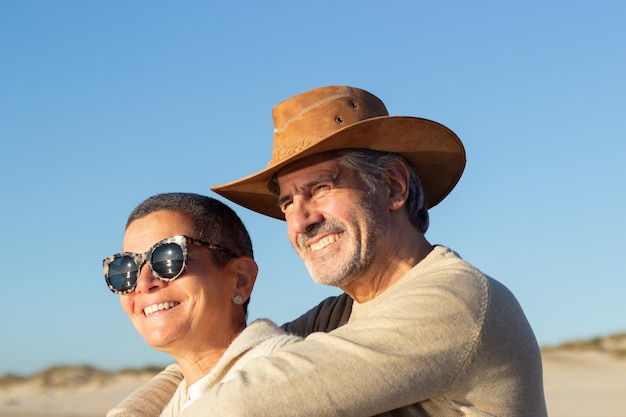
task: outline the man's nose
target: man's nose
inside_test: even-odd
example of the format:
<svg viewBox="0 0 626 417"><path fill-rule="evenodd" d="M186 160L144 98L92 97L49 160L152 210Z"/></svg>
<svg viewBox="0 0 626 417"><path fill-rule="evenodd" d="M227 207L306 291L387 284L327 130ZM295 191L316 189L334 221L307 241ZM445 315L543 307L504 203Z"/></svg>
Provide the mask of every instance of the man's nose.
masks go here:
<svg viewBox="0 0 626 417"><path fill-rule="evenodd" d="M286 220L291 231L299 234L304 233L310 229L313 225L317 224L323 220L323 216L314 200L297 197L292 201L291 213L287 216Z"/></svg>

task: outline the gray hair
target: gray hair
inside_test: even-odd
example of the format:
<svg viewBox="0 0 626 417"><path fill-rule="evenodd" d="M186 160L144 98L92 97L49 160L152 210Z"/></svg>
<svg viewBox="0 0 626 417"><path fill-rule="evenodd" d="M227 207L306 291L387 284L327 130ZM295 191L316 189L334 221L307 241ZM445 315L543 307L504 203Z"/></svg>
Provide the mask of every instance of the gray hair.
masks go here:
<svg viewBox="0 0 626 417"><path fill-rule="evenodd" d="M429 226L429 216L421 183L413 167L403 158L397 154L366 149L344 149L336 151L340 165L354 171L359 177L372 194L374 193L382 183L385 171L396 161L401 161L407 168L410 174L409 183L409 193L406 204L411 221L423 235L425 234Z"/></svg>

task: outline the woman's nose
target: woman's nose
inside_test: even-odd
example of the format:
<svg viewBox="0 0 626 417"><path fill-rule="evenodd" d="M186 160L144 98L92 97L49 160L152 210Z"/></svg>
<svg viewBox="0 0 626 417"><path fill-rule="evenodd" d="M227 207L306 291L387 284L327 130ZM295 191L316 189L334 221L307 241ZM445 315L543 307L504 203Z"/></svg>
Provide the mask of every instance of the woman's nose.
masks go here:
<svg viewBox="0 0 626 417"><path fill-rule="evenodd" d="M157 278L153 275L152 271L148 265L144 264L141 269L137 278L137 283L135 291L139 293L148 293L154 291L154 290L163 286L167 283Z"/></svg>

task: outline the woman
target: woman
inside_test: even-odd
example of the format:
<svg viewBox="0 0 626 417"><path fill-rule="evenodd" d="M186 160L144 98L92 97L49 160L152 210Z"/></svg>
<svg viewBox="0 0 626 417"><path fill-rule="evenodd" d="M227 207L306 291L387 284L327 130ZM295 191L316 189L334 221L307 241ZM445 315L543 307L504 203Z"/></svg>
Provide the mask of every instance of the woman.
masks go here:
<svg viewBox="0 0 626 417"><path fill-rule="evenodd" d="M176 416L212 386L227 379L251 359L261 356L300 339L286 334L269 321L259 319L246 327L247 308L258 270L248 232L235 212L216 199L189 193L168 193L150 197L139 205L131 214L127 222L123 240L123 252L109 257L103 261L105 278L110 291L119 294L122 307L139 333L149 345L174 357L184 377L161 416ZM108 415L115 415L114 409Z"/></svg>

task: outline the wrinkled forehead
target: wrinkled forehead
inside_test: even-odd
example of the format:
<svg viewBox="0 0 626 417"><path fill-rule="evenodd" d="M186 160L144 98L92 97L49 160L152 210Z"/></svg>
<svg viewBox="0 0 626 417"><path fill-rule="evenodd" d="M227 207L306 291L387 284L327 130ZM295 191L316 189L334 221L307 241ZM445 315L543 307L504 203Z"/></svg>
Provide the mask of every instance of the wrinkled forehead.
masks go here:
<svg viewBox="0 0 626 417"><path fill-rule="evenodd" d="M307 170L314 173L318 167L320 171L327 170L337 169L339 163L338 160L339 156L337 151L330 151L302 158L283 167L272 176L268 182L268 188L273 194L278 195L280 194L280 182L281 178Z"/></svg>

